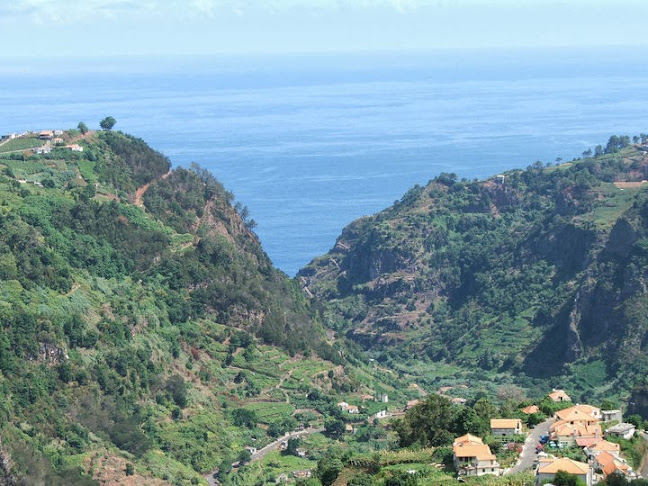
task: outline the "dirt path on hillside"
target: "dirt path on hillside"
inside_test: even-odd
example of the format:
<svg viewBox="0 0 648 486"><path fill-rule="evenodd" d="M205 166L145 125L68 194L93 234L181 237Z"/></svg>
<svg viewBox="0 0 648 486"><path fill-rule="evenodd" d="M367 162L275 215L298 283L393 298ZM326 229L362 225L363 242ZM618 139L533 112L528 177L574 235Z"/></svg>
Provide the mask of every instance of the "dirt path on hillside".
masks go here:
<svg viewBox="0 0 648 486"><path fill-rule="evenodd" d="M142 207L144 206L143 201L143 196L146 192L151 184L167 178L171 175L172 171L172 170L166 173L160 177L142 186L136 190L134 204L138 206Z"/></svg>

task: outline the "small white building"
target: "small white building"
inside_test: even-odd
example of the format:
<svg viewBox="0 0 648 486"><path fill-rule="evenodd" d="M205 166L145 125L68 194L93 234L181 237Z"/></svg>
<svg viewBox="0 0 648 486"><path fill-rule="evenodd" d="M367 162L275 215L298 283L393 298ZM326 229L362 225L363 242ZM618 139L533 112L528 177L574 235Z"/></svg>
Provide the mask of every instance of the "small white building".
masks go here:
<svg viewBox="0 0 648 486"><path fill-rule="evenodd" d="M373 417L376 419L380 419L385 418L389 415L388 414L387 410L382 410L373 415Z"/></svg>
<svg viewBox="0 0 648 486"><path fill-rule="evenodd" d="M620 437L625 439L629 439L633 437L636 429L633 424L625 423L621 423L609 428L605 432L605 436L608 437L612 436L615 437Z"/></svg>

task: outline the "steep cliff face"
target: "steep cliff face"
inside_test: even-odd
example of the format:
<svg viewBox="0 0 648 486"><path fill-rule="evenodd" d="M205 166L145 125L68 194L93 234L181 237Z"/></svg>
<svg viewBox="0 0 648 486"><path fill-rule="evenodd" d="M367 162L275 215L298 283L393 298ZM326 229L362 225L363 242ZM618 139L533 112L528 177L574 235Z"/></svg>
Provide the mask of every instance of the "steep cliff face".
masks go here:
<svg viewBox="0 0 648 486"><path fill-rule="evenodd" d="M628 314L644 300L648 276L644 249L648 208L646 186L641 182L648 163L644 153L630 146L618 152L549 168L535 167L479 182L459 182L445 174L408 192L399 203L377 215L354 222L343 231L332 251L305 267L297 276L310 294L329 302L332 312L345 320L348 335L371 349L405 356L413 354L486 369L509 370L540 377L567 371L567 364L604 359L611 375L622 375L632 382L645 364L623 362L623 356L641 354L647 336L645 326Z"/></svg>

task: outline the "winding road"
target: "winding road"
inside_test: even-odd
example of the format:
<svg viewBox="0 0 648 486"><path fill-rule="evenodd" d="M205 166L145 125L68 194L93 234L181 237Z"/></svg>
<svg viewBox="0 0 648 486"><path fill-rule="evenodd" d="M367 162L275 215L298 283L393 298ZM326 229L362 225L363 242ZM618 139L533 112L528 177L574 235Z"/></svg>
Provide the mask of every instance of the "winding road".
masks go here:
<svg viewBox="0 0 648 486"><path fill-rule="evenodd" d="M290 439L324 431L324 428L308 428L306 429L289 433L277 439L273 442L260 449L252 455L249 464L261 459L270 452L278 448L281 443ZM220 483L214 478L214 473L217 472L217 469L204 476L210 486L216 486Z"/></svg>

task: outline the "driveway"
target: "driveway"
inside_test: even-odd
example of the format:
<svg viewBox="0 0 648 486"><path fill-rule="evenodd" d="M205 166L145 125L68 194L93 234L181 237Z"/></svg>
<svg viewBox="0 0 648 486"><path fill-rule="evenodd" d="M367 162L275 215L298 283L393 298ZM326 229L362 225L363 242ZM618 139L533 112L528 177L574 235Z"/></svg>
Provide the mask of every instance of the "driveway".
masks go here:
<svg viewBox="0 0 648 486"><path fill-rule="evenodd" d="M504 474L512 474L532 469L536 456L535 448L539 441L542 435L548 435L550 426L555 420L553 417L539 424L530 432L525 441L522 452L519 457L516 465L512 468L506 471Z"/></svg>
<svg viewBox="0 0 648 486"><path fill-rule="evenodd" d="M282 442L292 438L295 438L314 433L323 432L325 428L310 428L286 434L273 442L260 449L251 456L249 463L252 463L263 458L267 454L278 447ZM204 476L210 486L216 486L220 484L213 476L213 475L216 470Z"/></svg>

